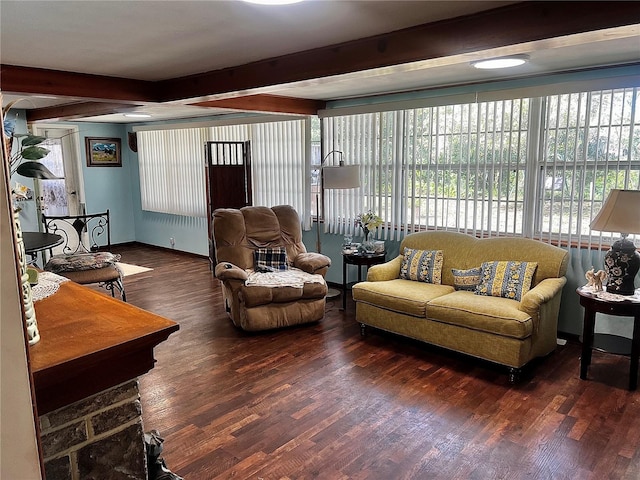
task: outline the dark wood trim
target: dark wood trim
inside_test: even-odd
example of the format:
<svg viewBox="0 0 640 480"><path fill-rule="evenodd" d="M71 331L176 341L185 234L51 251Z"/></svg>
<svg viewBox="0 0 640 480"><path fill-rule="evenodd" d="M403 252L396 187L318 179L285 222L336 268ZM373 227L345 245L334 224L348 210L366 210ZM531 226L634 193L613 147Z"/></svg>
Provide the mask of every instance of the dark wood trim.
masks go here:
<svg viewBox="0 0 640 480"><path fill-rule="evenodd" d="M232 98L199 102L192 104L193 106L223 108L245 111L255 111L285 113L305 115L316 115L318 110L326 108L326 102L323 101L264 94L258 94Z"/></svg>

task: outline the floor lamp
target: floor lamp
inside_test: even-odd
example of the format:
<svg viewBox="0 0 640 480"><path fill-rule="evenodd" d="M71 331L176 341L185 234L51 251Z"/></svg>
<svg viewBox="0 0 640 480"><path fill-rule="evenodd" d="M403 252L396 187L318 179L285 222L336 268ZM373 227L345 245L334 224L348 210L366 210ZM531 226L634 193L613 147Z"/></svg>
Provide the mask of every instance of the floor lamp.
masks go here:
<svg viewBox="0 0 640 480"><path fill-rule="evenodd" d="M317 235L316 249L318 253L321 253L320 227L320 217L319 213L320 209L320 193L321 191L324 199L324 190L329 189L350 189L360 187L360 165L344 165L343 152L337 150L333 150L324 157L321 164L321 184L319 193L316 196L316 217L317 227L316 231ZM326 159L335 154L339 155L339 165L330 165L324 166ZM332 298L341 294L338 290L330 288L327 297Z"/></svg>

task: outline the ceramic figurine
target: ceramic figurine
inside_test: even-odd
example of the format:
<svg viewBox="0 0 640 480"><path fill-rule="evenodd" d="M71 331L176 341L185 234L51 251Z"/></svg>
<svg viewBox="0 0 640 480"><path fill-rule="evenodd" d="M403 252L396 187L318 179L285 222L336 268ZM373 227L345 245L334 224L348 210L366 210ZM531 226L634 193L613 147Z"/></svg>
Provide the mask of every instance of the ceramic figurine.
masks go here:
<svg viewBox="0 0 640 480"><path fill-rule="evenodd" d="M595 292L603 291L602 283L606 278L606 272L600 270L594 273L594 268L586 272L585 277L588 282L586 286L588 287L592 287Z"/></svg>

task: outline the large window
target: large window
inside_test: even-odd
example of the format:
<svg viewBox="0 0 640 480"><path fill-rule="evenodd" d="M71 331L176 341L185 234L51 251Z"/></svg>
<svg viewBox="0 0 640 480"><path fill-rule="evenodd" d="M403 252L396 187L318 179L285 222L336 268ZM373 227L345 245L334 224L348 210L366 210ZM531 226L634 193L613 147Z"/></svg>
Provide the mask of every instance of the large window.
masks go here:
<svg viewBox="0 0 640 480"><path fill-rule="evenodd" d="M611 189L640 189L640 114L638 107L639 89L623 89L614 91L604 91L551 96L544 99L545 126L541 151L536 233L544 237L561 239L565 243L580 243L583 236L591 235L590 222L599 210ZM613 233L614 239L620 235Z"/></svg>
<svg viewBox="0 0 640 480"><path fill-rule="evenodd" d="M449 229L484 236L515 234L549 239L561 243L581 241L580 235L591 235L589 223L612 188L640 189L640 115L637 108L638 88L532 98L515 99L323 118L323 140L326 150L337 149L344 152L348 163L360 163L362 188L353 191L325 192L326 221L330 231L339 233L353 229L352 220L359 212L371 209L387 221L386 238L401 238L402 234L424 229Z"/></svg>

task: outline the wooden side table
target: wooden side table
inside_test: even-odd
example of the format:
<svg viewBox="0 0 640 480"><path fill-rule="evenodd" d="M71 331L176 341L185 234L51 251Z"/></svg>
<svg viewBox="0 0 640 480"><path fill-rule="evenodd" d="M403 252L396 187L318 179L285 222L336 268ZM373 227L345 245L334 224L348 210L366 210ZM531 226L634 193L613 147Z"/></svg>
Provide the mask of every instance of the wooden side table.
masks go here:
<svg viewBox="0 0 640 480"><path fill-rule="evenodd" d="M348 290L348 286L347 265L356 265L358 268L358 282L362 282L362 272L361 267L366 266L367 268L373 265L385 263L386 259L386 252L367 254L362 254L357 252L351 253L343 253L343 272L342 295L342 310L346 310L346 294Z"/></svg>
<svg viewBox="0 0 640 480"><path fill-rule="evenodd" d="M631 344L630 370L629 383L629 390L636 390L638 379L638 366L640 355L640 301L637 296L619 302L606 300L598 297L589 291L578 288L576 291L580 298L580 304L584 307L585 311L583 329L583 343L580 370L580 379L587 379L587 372L591 361L594 337L595 323L596 313L604 313L617 316L626 316L634 318L633 338Z"/></svg>

